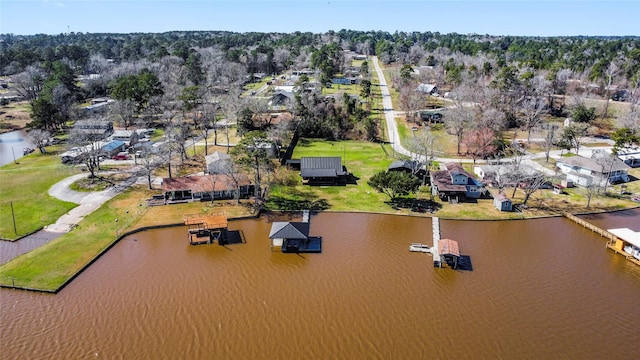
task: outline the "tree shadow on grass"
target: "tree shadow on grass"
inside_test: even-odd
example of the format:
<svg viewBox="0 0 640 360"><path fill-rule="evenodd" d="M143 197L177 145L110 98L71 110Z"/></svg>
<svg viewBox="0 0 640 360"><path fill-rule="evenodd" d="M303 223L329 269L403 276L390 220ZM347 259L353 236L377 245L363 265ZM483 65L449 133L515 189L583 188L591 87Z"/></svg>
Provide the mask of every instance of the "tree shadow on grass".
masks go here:
<svg viewBox="0 0 640 360"><path fill-rule="evenodd" d="M286 198L278 196L272 196L267 202L265 208L269 210L284 210L288 211L295 210L313 210L317 211L329 209L330 207L329 203L324 199L315 200L303 199L296 199Z"/></svg>
<svg viewBox="0 0 640 360"><path fill-rule="evenodd" d="M395 210L406 209L411 209L411 211L421 213L427 213L425 212L433 213L441 209L442 205L434 201L430 200L423 199L405 198L397 198L390 201L385 202L388 204Z"/></svg>

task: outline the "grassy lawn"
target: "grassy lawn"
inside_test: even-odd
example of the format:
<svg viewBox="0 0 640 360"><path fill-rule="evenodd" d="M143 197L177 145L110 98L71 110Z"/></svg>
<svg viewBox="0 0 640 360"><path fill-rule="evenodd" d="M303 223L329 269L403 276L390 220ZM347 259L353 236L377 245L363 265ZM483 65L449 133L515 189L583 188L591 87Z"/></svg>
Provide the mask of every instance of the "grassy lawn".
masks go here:
<svg viewBox="0 0 640 360"><path fill-rule="evenodd" d="M30 114L31 109L29 103L25 101L20 102L12 102L6 105L0 105L0 132L11 131L17 129L23 129L31 121Z"/></svg>
<svg viewBox="0 0 640 360"><path fill-rule="evenodd" d="M48 154L41 154L37 151L19 159L18 164L10 163L0 168L0 236L5 239L15 240L19 237L35 231L44 226L53 223L61 216L78 205L61 201L48 195L49 188L55 183L78 172L78 170L62 164L57 154L62 148L48 147ZM12 203L16 221L17 235L14 231L11 208Z"/></svg>
<svg viewBox="0 0 640 360"><path fill-rule="evenodd" d="M248 203L237 205L233 202L205 203L201 202L153 207L147 207L144 200L150 197L152 192L141 187L135 187L119 195L88 216L72 231L37 249L12 260L0 267L0 284L8 286L12 285L50 291L56 290L117 239L123 233L138 228L155 225L181 223L185 214L204 213L224 211L230 218L250 215Z"/></svg>
<svg viewBox="0 0 640 360"><path fill-rule="evenodd" d="M293 154L293 158L313 156L337 156L342 157L347 170L357 178L357 185L335 186L307 186L301 184L301 180L297 172L288 170L296 180L297 185L291 186L274 186L270 192L270 205L275 206L276 202L299 210L299 204L305 204L304 201L316 201L322 199L326 200L329 210L371 211L388 213L397 212L387 203L388 197L372 189L367 183L371 176L379 171L386 170L393 160L389 147L384 147L380 144L365 142L348 141L336 142L320 140L301 139Z"/></svg>

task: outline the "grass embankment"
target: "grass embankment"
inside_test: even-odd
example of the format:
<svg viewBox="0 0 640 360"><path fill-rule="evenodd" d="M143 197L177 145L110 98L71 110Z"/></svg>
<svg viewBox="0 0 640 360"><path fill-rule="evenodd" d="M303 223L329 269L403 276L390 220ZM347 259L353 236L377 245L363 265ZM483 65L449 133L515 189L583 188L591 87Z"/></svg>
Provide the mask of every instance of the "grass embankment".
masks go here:
<svg viewBox="0 0 640 360"><path fill-rule="evenodd" d="M7 286L15 286L47 291L55 291L92 261L97 256L110 246L124 233L138 228L177 223L182 223L184 214L205 213L224 211L230 218L250 215L248 204L237 205L233 202L218 203L214 204L201 202L157 207L147 207L145 201L153 192L141 187L134 187L114 198L88 216L72 231L43 246L10 261L0 267L0 284Z"/></svg>
<svg viewBox="0 0 640 360"><path fill-rule="evenodd" d="M49 188L57 182L78 172L76 169L61 164L57 154L60 149L52 146L47 148L48 153L42 155L37 151L19 159L18 164L10 163L0 168L0 237L6 239L13 240L37 230L48 224L54 223L57 219L77 205L72 203L61 201L48 195ZM14 230L12 216L11 203L15 216L17 235Z"/></svg>
<svg viewBox="0 0 640 360"><path fill-rule="evenodd" d="M12 102L6 105L0 105L0 133L12 131L25 128L27 124L31 121L30 114L30 106L28 102L24 101L20 102Z"/></svg>

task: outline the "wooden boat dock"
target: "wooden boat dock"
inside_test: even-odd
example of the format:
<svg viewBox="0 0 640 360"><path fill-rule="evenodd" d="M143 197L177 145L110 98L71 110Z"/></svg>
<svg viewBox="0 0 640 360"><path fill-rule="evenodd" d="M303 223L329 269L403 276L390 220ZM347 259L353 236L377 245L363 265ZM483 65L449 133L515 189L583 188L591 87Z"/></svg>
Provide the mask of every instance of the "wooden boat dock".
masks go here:
<svg viewBox="0 0 640 360"><path fill-rule="evenodd" d="M608 240L606 244L606 248L611 250L615 253L625 256L626 259L640 266L640 260L633 255L637 253L640 258L640 233L634 232L629 229L613 229L605 230L582 219L570 213L564 213L563 215L570 220L597 233Z"/></svg>
<svg viewBox="0 0 640 360"><path fill-rule="evenodd" d="M438 250L438 245L440 238L440 223L438 217L432 217L433 240L433 245L431 249L433 256L434 267L441 267L441 259L440 254Z"/></svg>
<svg viewBox="0 0 640 360"><path fill-rule="evenodd" d="M184 223L189 227L188 230L189 241L191 245L210 244L217 240L219 245L224 245L227 237L228 225L228 221L224 212L217 212L219 213L207 214L193 214L184 216Z"/></svg>

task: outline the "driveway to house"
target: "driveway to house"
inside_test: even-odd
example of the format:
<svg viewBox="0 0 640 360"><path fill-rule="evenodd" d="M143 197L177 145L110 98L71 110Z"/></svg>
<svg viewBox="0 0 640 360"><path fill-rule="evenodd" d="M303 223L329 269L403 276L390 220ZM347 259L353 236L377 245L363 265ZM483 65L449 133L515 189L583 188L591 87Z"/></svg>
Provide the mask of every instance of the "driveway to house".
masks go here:
<svg viewBox="0 0 640 360"><path fill-rule="evenodd" d="M80 205L61 216L54 224L47 225L43 229L22 238L16 241L0 241L0 265L5 263L14 258L30 251L47 243L68 232L81 222L82 219L96 210L103 204L136 182L139 178L135 175L135 167L132 171L132 176L121 184L109 188L98 192L80 192L69 189L71 184L80 179L87 177L89 173L78 174L62 180L51 187L48 192L51 196L64 201L75 203Z"/></svg>

